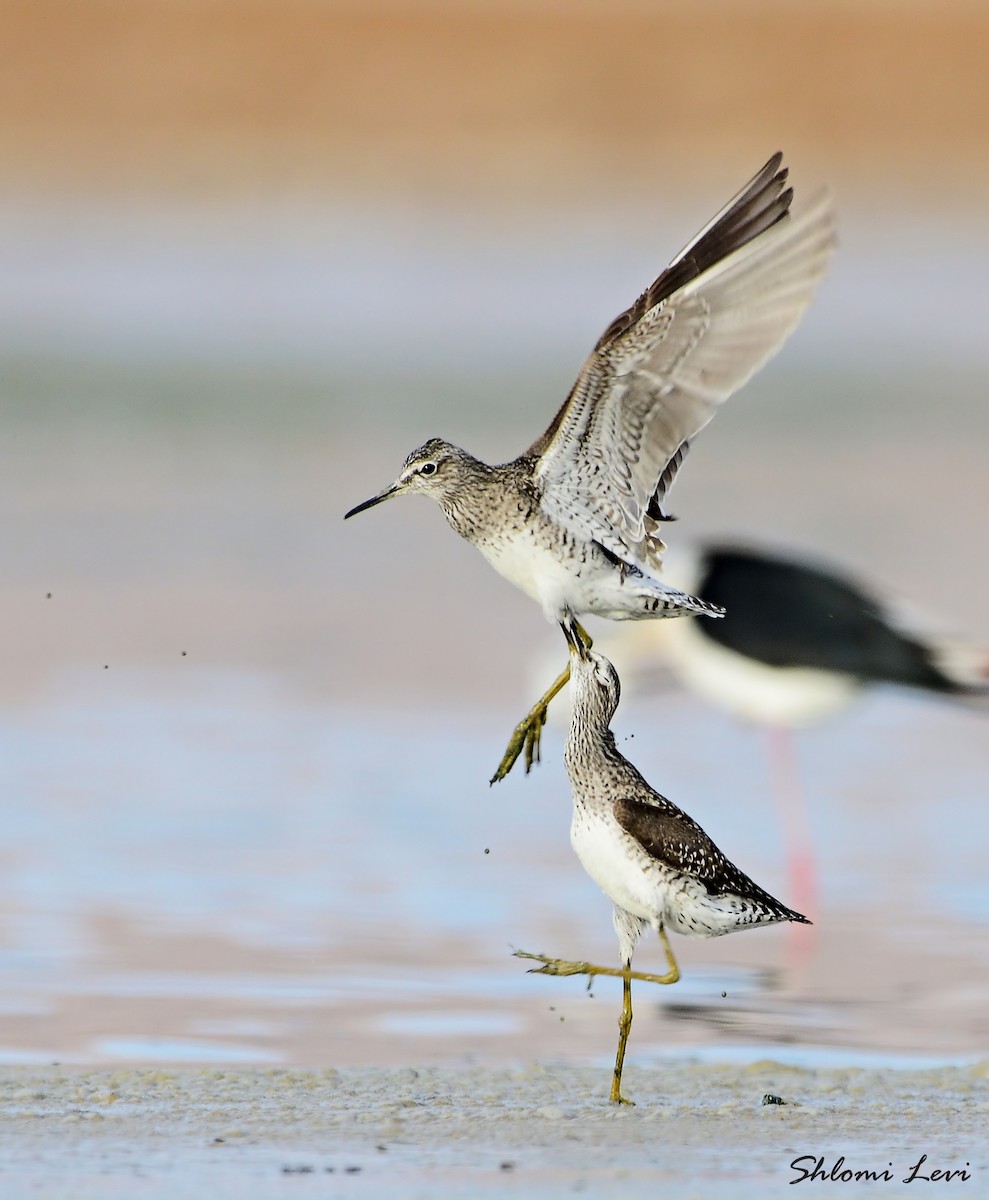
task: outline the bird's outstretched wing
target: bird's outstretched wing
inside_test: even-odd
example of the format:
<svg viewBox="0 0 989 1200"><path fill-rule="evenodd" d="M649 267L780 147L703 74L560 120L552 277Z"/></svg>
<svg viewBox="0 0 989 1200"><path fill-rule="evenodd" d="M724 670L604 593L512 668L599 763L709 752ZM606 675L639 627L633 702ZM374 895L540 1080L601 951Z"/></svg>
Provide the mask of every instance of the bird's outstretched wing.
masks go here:
<svg viewBox="0 0 989 1200"><path fill-rule="evenodd" d="M662 545L656 533L663 502L689 441L711 418L718 407L778 350L805 311L825 270L836 238L830 196L821 192L798 217L789 212L793 189L785 187L787 172L778 153L671 263L646 292L608 327L582 368L570 394L546 431L526 452L536 459L546 512L578 535L596 540L620 558L650 570L658 569Z"/></svg>

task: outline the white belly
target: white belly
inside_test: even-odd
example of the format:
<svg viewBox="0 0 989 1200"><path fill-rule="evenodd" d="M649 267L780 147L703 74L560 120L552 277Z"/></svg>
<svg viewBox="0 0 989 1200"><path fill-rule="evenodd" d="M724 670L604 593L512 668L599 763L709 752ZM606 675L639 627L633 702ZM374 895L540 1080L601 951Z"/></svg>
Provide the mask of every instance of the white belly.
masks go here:
<svg viewBox="0 0 989 1200"><path fill-rule="evenodd" d="M539 604L548 620L558 623L568 613L579 618L587 614L614 620L681 615L686 609L680 601L688 599L659 580L639 572L629 573L618 569L588 543L569 542L564 557L559 548L545 545L527 530L477 545L480 551L498 572Z"/></svg>
<svg viewBox="0 0 989 1200"><path fill-rule="evenodd" d="M575 593L575 582L580 580L556 553L526 534L477 545L482 554L499 573L538 603L549 620L556 622L569 610L579 614L582 609L580 599Z"/></svg>
<svg viewBox="0 0 989 1200"><path fill-rule="evenodd" d="M597 816L580 804L575 804L571 829L571 844L586 871L613 903L635 916L654 923L664 907L664 899L658 894L657 883L629 857L628 837L611 817Z"/></svg>

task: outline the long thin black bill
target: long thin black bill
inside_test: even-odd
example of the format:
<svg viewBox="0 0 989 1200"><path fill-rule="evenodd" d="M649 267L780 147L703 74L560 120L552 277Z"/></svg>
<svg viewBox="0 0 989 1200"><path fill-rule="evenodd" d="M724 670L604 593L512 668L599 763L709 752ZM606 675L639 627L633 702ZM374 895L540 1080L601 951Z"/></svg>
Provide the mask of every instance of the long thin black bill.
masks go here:
<svg viewBox="0 0 989 1200"><path fill-rule="evenodd" d="M569 620L564 620L560 625L572 653L584 661L587 657L587 649L582 639Z"/></svg>
<svg viewBox="0 0 989 1200"><path fill-rule="evenodd" d="M356 506L343 515L345 520L357 514L373 507L389 498L398 491L397 486L393 485L377 495L362 503Z"/></svg>

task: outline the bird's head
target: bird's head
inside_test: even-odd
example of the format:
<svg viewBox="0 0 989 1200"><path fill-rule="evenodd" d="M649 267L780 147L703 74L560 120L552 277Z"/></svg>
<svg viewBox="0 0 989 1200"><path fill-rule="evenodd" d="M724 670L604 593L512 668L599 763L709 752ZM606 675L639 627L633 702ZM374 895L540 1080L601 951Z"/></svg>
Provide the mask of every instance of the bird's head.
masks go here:
<svg viewBox="0 0 989 1200"><path fill-rule="evenodd" d="M570 647L570 659L572 699L575 714L579 713L605 725L609 723L619 704L621 690L618 674L611 662L602 655L589 648L575 629L564 624L564 632Z"/></svg>
<svg viewBox="0 0 989 1200"><path fill-rule="evenodd" d="M428 495L440 503L454 490L461 476L461 470L467 457L462 450L439 438L432 438L408 455L397 479L382 491L346 512L344 520L366 510L394 496L406 493L420 493Z"/></svg>

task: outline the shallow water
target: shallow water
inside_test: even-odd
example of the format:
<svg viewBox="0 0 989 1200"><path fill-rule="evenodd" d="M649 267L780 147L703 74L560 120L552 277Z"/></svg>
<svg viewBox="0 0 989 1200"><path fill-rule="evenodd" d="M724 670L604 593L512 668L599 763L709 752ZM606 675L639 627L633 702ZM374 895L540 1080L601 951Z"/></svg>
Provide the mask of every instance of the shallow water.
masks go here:
<svg viewBox="0 0 989 1200"><path fill-rule="evenodd" d="M6 714L0 756L5 765L2 818L8 835L2 895L5 1036L0 1055L5 1061L342 1063L517 1058L537 1050L585 1060L608 1054L617 996L607 980L598 981L589 1000L580 981L530 978L510 956L512 946L612 962L609 905L582 873L567 844L569 804L557 730L548 733L545 761L536 772L489 791L483 767L495 761L511 709L485 717L418 708L413 714L350 711L288 697L263 681L190 668L162 694L137 672L92 673L99 695L83 703L83 683L63 681L50 696ZM980 716L883 695L844 722L801 739L823 893L812 945L795 951L783 930L707 942L677 939L684 982L661 997L639 987L636 1060L713 1046L756 1057L784 1042L799 1063L866 1051L889 1061L957 1061L983 1045L989 986L983 967L987 891L980 869L989 821L982 803L984 735ZM622 711L618 729L645 772L691 809L730 854L779 895L787 885L755 736L687 700L672 706L641 701ZM636 961L658 957L646 942ZM698 764L696 747L718 746Z"/></svg>

